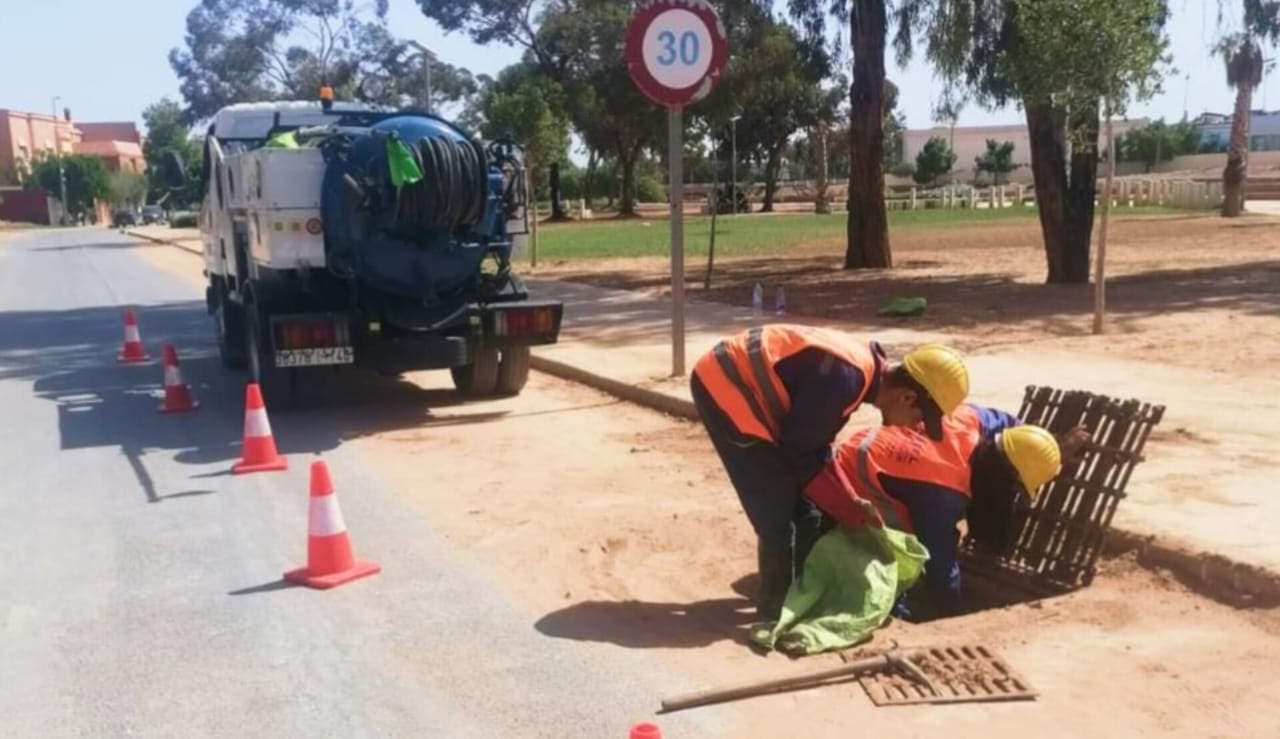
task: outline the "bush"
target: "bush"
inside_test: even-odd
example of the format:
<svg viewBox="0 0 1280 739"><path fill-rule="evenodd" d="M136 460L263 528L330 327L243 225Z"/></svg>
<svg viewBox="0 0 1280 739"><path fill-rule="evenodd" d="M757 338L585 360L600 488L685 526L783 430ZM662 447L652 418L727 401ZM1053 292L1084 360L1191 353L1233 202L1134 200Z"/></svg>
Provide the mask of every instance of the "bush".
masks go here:
<svg viewBox="0 0 1280 739"><path fill-rule="evenodd" d="M174 213L170 220L170 228L196 228L198 225L198 216L194 213Z"/></svg>
<svg viewBox="0 0 1280 739"><path fill-rule="evenodd" d="M917 170L914 162L904 161L893 166L889 171L889 173L896 176L909 178L913 176Z"/></svg>
<svg viewBox="0 0 1280 739"><path fill-rule="evenodd" d="M637 178L636 185L636 197L639 202L646 203L665 202L667 198L664 187L656 178L649 176L642 176Z"/></svg>

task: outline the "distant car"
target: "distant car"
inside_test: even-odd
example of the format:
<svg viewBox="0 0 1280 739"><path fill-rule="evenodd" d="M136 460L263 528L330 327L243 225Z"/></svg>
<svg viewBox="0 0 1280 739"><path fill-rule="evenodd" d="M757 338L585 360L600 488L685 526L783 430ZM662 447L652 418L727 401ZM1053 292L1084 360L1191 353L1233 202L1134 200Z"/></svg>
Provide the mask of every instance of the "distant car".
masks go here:
<svg viewBox="0 0 1280 739"><path fill-rule="evenodd" d="M149 205L142 208L142 221L144 225L163 223L165 219L164 213L161 207L157 205Z"/></svg>
<svg viewBox="0 0 1280 739"><path fill-rule="evenodd" d="M136 213L128 209L121 209L114 212L112 218L112 228L122 228L126 226L136 226L138 221Z"/></svg>

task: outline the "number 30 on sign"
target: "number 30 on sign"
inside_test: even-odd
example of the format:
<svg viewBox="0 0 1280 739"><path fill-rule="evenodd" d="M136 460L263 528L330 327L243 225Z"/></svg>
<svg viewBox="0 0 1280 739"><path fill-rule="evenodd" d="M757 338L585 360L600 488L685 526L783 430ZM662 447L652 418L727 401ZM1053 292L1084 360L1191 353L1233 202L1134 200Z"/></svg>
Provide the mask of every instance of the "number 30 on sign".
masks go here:
<svg viewBox="0 0 1280 739"><path fill-rule="evenodd" d="M720 75L727 60L727 47L724 30L712 8L701 0L658 0L642 8L628 27L625 55L630 75L640 90L656 103L669 107L685 106L707 95Z"/></svg>

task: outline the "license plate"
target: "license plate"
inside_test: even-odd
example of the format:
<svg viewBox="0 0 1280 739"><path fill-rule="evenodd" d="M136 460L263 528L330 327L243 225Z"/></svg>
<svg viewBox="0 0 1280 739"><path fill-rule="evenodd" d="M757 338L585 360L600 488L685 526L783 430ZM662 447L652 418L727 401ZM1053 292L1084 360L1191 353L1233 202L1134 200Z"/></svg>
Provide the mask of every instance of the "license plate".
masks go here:
<svg viewBox="0 0 1280 739"><path fill-rule="evenodd" d="M288 350L279 350L275 352L275 366L280 367L319 366L329 365L350 364L354 363L354 354L352 346L340 347L316 348Z"/></svg>

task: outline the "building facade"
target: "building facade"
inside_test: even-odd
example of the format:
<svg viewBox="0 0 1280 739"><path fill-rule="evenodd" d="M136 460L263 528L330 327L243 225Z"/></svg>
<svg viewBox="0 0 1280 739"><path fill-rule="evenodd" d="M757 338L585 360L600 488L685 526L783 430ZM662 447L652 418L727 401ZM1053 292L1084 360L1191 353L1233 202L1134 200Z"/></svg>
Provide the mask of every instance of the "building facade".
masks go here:
<svg viewBox="0 0 1280 739"><path fill-rule="evenodd" d="M1008 141L1014 143L1013 158L1015 169L1011 176L1011 181L1030 180L1031 157L1028 132L1025 123L1016 125L947 127L941 126L925 129L910 129L903 133L903 161L914 163L917 155L931 138L938 137L948 142L956 157L952 173L956 181L969 182L977 178L975 159L986 153L988 139L1001 143ZM1130 130L1145 127L1148 123L1147 118L1126 120L1113 120L1113 127L1116 137Z"/></svg>
<svg viewBox="0 0 1280 739"><path fill-rule="evenodd" d="M60 118L50 114L30 113L5 109L0 109L0 185L18 185L23 172L28 171L35 158L42 155L68 155L75 152L75 146L80 140L80 135L75 125L66 117Z"/></svg>
<svg viewBox="0 0 1280 739"><path fill-rule="evenodd" d="M1249 150L1254 151L1280 151L1280 111L1253 110L1250 115ZM1225 151L1230 140L1233 116L1208 112L1197 117L1193 122L1200 135L1201 149L1211 151Z"/></svg>
<svg viewBox="0 0 1280 739"><path fill-rule="evenodd" d="M16 186L35 159L43 155L59 155L82 154L101 159L109 172L128 171L139 174L145 172L146 165L142 147L143 137L133 122L76 123L72 121L68 112L62 118L47 114L0 109L0 186Z"/></svg>

